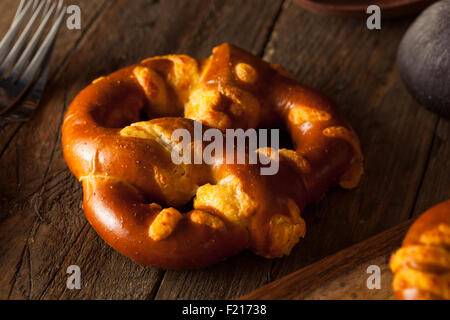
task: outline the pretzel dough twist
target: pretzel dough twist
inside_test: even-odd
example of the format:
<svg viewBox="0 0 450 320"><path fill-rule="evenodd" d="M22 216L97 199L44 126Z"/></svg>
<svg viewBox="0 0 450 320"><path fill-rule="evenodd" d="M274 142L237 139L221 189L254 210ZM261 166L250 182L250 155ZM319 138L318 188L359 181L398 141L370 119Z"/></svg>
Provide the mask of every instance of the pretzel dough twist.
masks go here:
<svg viewBox="0 0 450 320"><path fill-rule="evenodd" d="M295 82L289 74L277 65L271 65L244 51L228 44L224 44L215 48L211 57L201 62L185 55L171 55L147 59L140 64L128 67L96 80L74 99L64 119L62 141L65 158L71 171L83 182L84 196L83 208L89 221L103 239L121 253L142 264L178 269L202 267L215 263L247 248L260 255L270 258L286 255L305 233L305 223L300 214L307 203L320 199L331 183L338 182L345 188L353 188L358 184L362 170L362 157L358 139L352 129L329 100L320 94ZM173 130L183 128L193 133L193 119L205 125L223 130L227 128L259 128L282 127L289 131L296 150L279 149L279 172L272 176L260 175L260 164L228 164L218 161L212 165L200 164L173 164L170 155L177 142L171 139ZM186 213L179 212L194 198L192 210ZM269 157L276 149L257 150ZM151 120L139 122L144 111Z"/></svg>
<svg viewBox="0 0 450 320"><path fill-rule="evenodd" d="M450 199L430 209L421 216L413 225L404 239L402 248L397 251L391 258L390 265L391 269L394 273L393 288L397 298L406 300L415 299L425 300L434 299L450 299Z"/></svg>

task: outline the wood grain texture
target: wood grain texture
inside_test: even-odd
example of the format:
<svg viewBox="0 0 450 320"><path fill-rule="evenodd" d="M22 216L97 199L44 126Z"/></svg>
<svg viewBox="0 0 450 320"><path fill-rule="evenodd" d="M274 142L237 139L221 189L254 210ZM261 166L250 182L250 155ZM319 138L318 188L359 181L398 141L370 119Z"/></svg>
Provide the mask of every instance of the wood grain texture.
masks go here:
<svg viewBox="0 0 450 320"><path fill-rule="evenodd" d="M389 264L391 253L387 253L368 260L346 272L345 272L325 282L321 285L303 296L302 299L309 300L392 300L395 298L392 288L392 283L393 275L389 268ZM380 268L380 289L376 288L368 289L367 284L368 278L373 274L368 274L367 270L371 266L375 266Z"/></svg>
<svg viewBox="0 0 450 320"><path fill-rule="evenodd" d="M84 7L83 23L84 29L80 31L72 31L62 28L59 38L55 45L55 54L52 61L51 75L48 88L35 117L27 124L13 124L4 128L1 133L2 137L7 136L9 141L0 143L3 147L0 160L0 242L0 298L39 298L46 287L48 282L59 268L59 264L76 238L85 222L81 216L70 216L66 213L79 213L81 191L68 174L59 169L53 170L55 163L59 162L54 153L58 148L60 127L66 99L60 72L100 11L104 7L105 1L91 1L83 0L74 2ZM18 2L6 0L1 2L2 8L2 30L6 30L12 19Z"/></svg>
<svg viewBox="0 0 450 320"><path fill-rule="evenodd" d="M376 299L389 299L393 298L391 287L392 275L388 266L391 253L398 248L412 221L406 221L393 228L388 230L321 260L258 289L242 297L241 299L259 299L263 300L280 299ZM367 269L370 265L375 265L381 268L381 289L370 290L366 285L368 276Z"/></svg>
<svg viewBox="0 0 450 320"><path fill-rule="evenodd" d="M364 20L350 20L312 15L289 0L215 1L143 0L112 0L96 1L81 0L70 2L79 4L82 11L82 31L62 30L56 45L51 78L40 107L31 121L20 125L12 124L0 131L0 299L199 299L236 298L276 279L389 228L450 195L449 163L450 149L448 121L441 119L418 106L409 95L399 79L395 62L396 46L411 20L384 22L381 31L367 31ZM100 239L87 222L81 209L82 193L81 187L68 170L62 155L60 136L60 127L66 107L79 91L97 77L150 56L172 53L186 53L198 57L208 57L212 47L226 41L233 43L267 59L282 64L300 80L321 90L339 103L360 136L366 159L366 172L359 188L353 191L331 190L320 203L308 207L303 213L308 225L307 238L297 246L289 257L277 260L267 260L245 252L207 269L188 271L167 271L139 266L111 249ZM82 290L66 290L67 267L73 264L80 265L82 272ZM1 0L0 5L0 30L6 30L18 3L14 0Z"/></svg>
<svg viewBox="0 0 450 320"><path fill-rule="evenodd" d="M418 216L426 210L439 203L450 199L450 120L440 118L436 126L436 131L431 149L429 155L428 163L418 194L417 202L413 214L414 216Z"/></svg>

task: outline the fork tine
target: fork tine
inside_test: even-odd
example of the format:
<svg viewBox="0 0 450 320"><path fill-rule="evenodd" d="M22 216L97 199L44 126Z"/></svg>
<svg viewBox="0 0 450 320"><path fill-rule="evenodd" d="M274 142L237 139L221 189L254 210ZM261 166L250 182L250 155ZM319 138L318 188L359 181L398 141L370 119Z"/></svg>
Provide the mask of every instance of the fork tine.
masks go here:
<svg viewBox="0 0 450 320"><path fill-rule="evenodd" d="M9 77L13 79L17 78L22 71L25 64L29 59L31 55L34 51L37 45L41 38L47 24L50 18L54 11L56 5L53 3L49 10L45 15L38 29L33 36L33 37L17 62L14 66L9 76ZM1 66L0 71L1 73Z"/></svg>
<svg viewBox="0 0 450 320"><path fill-rule="evenodd" d="M1 58L6 54L9 49L9 47L15 36L16 36L24 22L27 15L30 9L31 9L32 1L29 1L23 10L18 14L16 19L13 22L10 28L0 43L0 58Z"/></svg>
<svg viewBox="0 0 450 320"><path fill-rule="evenodd" d="M14 17L13 22L17 19L20 13L21 12L26 1L27 0L21 0L21 1Z"/></svg>
<svg viewBox="0 0 450 320"><path fill-rule="evenodd" d="M32 0L33 2L33 7L32 7L34 11L39 3L39 1L40 1L42 0Z"/></svg>
<svg viewBox="0 0 450 320"><path fill-rule="evenodd" d="M59 0L57 8L57 12L59 12L59 9L60 11L64 3L64 0Z"/></svg>
<svg viewBox="0 0 450 320"><path fill-rule="evenodd" d="M42 16L42 20L44 19L46 14L49 10L51 2L51 0L46 0L46 2L43 13L45 14Z"/></svg>
<svg viewBox="0 0 450 320"><path fill-rule="evenodd" d="M8 55L0 67L0 74L6 73L17 59L22 50L32 33L32 28L42 9L45 2L41 2L40 4L34 12L31 18L23 31Z"/></svg>
<svg viewBox="0 0 450 320"><path fill-rule="evenodd" d="M10 122L18 122L25 121L32 117L33 113L40 103L41 97L48 79L50 68L51 52L49 52L46 57L44 61L44 65L36 82L30 90L27 96L28 97L24 97L22 102L15 105L11 110L7 111L4 115L0 116L0 129Z"/></svg>
<svg viewBox="0 0 450 320"><path fill-rule="evenodd" d="M25 86L31 82L35 76L46 56L53 44L60 26L66 13L66 7L64 7L57 13L58 17L52 27L39 49L34 56L33 60L31 62L21 77L19 83Z"/></svg>

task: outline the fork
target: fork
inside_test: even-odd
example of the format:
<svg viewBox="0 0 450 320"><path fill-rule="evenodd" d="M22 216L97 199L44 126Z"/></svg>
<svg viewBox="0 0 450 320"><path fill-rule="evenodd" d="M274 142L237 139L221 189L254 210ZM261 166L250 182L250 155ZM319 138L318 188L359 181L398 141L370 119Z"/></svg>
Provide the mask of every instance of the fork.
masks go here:
<svg viewBox="0 0 450 320"><path fill-rule="evenodd" d="M59 0L58 4L50 0L21 0L11 27L0 43L0 118L0 128L10 121L24 121L30 118L38 104L48 78L51 54L56 36L66 11L63 5L63 0ZM56 12L50 31L38 49L37 46L51 17L54 12ZM25 22L27 16L31 17L12 48L8 51L12 42ZM28 95L23 103L14 107L18 102L29 90ZM42 11L43 12L41 23L37 26L36 21ZM25 45L32 34L33 27L37 27L36 31L24 49Z"/></svg>

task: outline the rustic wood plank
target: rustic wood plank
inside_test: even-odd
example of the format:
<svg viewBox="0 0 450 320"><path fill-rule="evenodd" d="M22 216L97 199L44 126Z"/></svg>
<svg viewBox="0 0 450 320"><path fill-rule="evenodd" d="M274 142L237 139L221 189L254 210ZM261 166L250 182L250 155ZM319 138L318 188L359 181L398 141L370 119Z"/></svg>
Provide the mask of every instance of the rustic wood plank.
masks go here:
<svg viewBox="0 0 450 320"><path fill-rule="evenodd" d="M389 264L391 253L387 253L367 261L361 265L326 282L321 286L313 290L301 298L305 300L391 300L395 299L392 287L392 282L393 276L391 270L390 272ZM376 266L380 268L380 289L375 288L370 290L367 287L367 282L369 275L366 270L370 266Z"/></svg>
<svg viewBox="0 0 450 320"><path fill-rule="evenodd" d="M82 0L73 2L84 7L82 25L85 29L70 31L63 27L55 46L49 85L43 97L42 104L33 120L26 124L13 124L4 128L1 133L0 144L2 148L0 163L1 168L0 175L0 268L2 272L0 279L0 298L36 298L55 268L58 255L65 253L65 248L69 248L70 236L61 240L60 235L71 228L75 229L83 224L83 220L67 222L61 215L72 206L79 211L79 200L69 200L52 199L55 207L61 209L58 216L51 216L55 211L47 210L50 202L46 202L49 197L43 195L46 183L51 180L58 181L65 177L58 172L50 172L51 164L54 158L65 100L61 79L55 79L56 75L80 40L106 1L95 1ZM18 1L2 1L2 16L1 25L5 31L13 17ZM45 229L51 231L41 247L35 244L35 234ZM69 192L71 181L67 179L68 184L61 184L61 194L81 196L80 190L75 189ZM55 242L60 245L58 250L48 250ZM37 255L37 261L33 260L33 255ZM51 217L59 223L53 223ZM45 108L48 112L42 112Z"/></svg>
<svg viewBox="0 0 450 320"><path fill-rule="evenodd" d="M418 197L416 205L413 212L414 216L419 215L431 207L439 203L450 199L450 121L441 117L437 125L432 147L430 152L428 164L421 187L418 193Z"/></svg>
<svg viewBox="0 0 450 320"><path fill-rule="evenodd" d="M261 54L270 28L280 6L280 0L267 4L256 0L247 2L218 0L214 1L132 1L118 0L106 2L105 13L95 13L95 19L65 61L49 86L41 107L32 121L24 125L8 144L0 160L1 167L10 167L0 173L0 188L2 195L0 223L0 270L9 270L0 277L0 298L107 298L133 298L138 299L153 298L163 274L159 269L141 267L109 248L87 224L81 209L81 187L68 171L63 158L60 143L60 126L65 109L73 98L84 86L97 77L150 56L180 52L200 57L209 55L212 47L226 41L231 41L257 54ZM66 290L66 268L72 264L80 265L82 273L82 290ZM81 4L82 13L88 12L87 1ZM215 274L208 274L212 280ZM240 274L235 276L242 279Z"/></svg>
<svg viewBox="0 0 450 320"><path fill-rule="evenodd" d="M276 261L270 277L276 279L282 276L389 228L409 218L426 164L437 118L416 104L404 87L398 75L396 64L396 50L402 35L412 20L384 21L380 31L368 31L364 20L337 18L310 14L289 0L285 6L266 50L265 58L283 65L296 75L297 79L318 89L337 101L360 137L365 159L365 173L359 186L356 190L347 191L337 188L330 191L321 202L308 207L303 214L307 222L307 235L288 257Z"/></svg>
<svg viewBox="0 0 450 320"><path fill-rule="evenodd" d="M299 270L254 291L242 297L241 299L359 299L393 299L393 294L391 286L392 274L389 269L389 260L392 253L398 248L412 221L408 220L388 230L350 247ZM380 289L368 289L367 284L367 268L373 265L378 266L381 271Z"/></svg>

